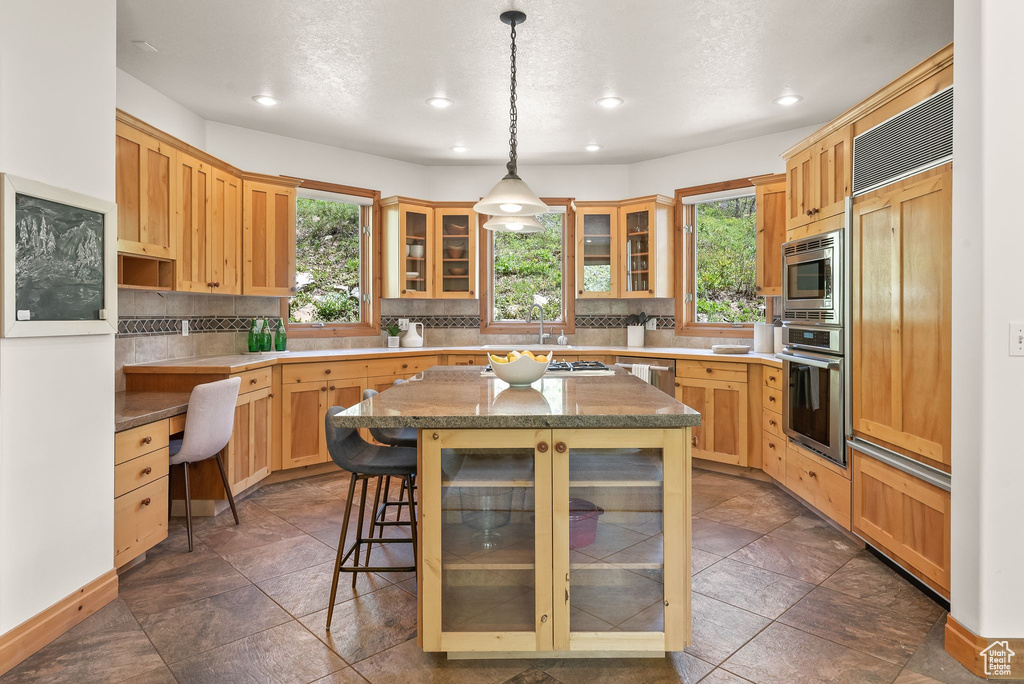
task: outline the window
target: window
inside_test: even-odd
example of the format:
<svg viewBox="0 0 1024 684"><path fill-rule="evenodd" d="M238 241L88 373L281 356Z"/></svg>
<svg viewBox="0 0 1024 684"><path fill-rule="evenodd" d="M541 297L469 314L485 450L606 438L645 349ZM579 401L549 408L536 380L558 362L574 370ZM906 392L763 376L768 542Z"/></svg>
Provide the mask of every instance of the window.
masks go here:
<svg viewBox="0 0 1024 684"><path fill-rule="evenodd" d="M535 217L546 229L535 233L494 232L482 230L482 270L487 296L481 298L481 329L486 333L529 331L534 326L525 324L535 302L542 306L545 321L569 332L573 331L573 271L570 256L574 244L573 231L574 216L569 200L548 200L544 201L553 210ZM488 219L481 217L481 225Z"/></svg>
<svg viewBox="0 0 1024 684"><path fill-rule="evenodd" d="M748 336L753 322L764 321L765 301L756 294L756 204L753 186L746 179L677 191L681 204L682 226L682 296L677 306L677 327L689 334L737 335Z"/></svg>
<svg viewBox="0 0 1024 684"><path fill-rule="evenodd" d="M380 194L365 190L366 196L349 194L360 189L304 181L298 190L296 202L296 294L282 305L287 317L289 334L299 336L333 336L355 334L378 334L379 320L373 295L373 256L375 201Z"/></svg>

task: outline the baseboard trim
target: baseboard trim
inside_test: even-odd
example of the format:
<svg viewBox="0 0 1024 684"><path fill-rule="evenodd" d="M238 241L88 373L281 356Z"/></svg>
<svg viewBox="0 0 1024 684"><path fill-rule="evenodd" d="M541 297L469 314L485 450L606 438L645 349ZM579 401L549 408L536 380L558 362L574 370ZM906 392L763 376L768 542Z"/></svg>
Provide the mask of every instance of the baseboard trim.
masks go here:
<svg viewBox="0 0 1024 684"><path fill-rule="evenodd" d="M116 598L118 589L118 578L116 570L112 569L65 598L0 636L0 675L4 674Z"/></svg>
<svg viewBox="0 0 1024 684"><path fill-rule="evenodd" d="M945 629L945 650L972 673L979 677L990 679L1018 679L1024 676L1024 638L998 639L979 637L948 614ZM981 653L996 642L1007 642L1009 648L1016 654L1010 662L1011 670L1009 675L989 675L985 673L985 658Z"/></svg>

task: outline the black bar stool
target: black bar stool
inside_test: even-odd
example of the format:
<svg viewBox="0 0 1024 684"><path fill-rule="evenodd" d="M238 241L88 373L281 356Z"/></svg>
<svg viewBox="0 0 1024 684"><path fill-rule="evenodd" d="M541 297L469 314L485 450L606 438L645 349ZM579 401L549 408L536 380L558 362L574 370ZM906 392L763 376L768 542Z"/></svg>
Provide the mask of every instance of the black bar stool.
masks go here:
<svg viewBox="0 0 1024 684"><path fill-rule="evenodd" d="M375 527L379 528L379 536L383 537L384 527L408 524L401 521L402 510L409 505L405 495L406 484L403 479L398 500L390 500L390 492L391 476L380 477L376 489L373 509L374 514L371 520L369 533L371 537L375 535ZM388 446L417 447L418 433L417 428L370 428L369 431L374 440ZM364 401L378 395L377 389L366 389L361 396ZM394 521L388 521L386 518L390 506L398 509ZM398 385L406 381L400 379L395 381L393 385ZM412 482L415 486L415 474Z"/></svg>
<svg viewBox="0 0 1024 684"><path fill-rule="evenodd" d="M332 417L346 409L333 406L327 413L325 420L326 442L331 457L339 467L352 473L345 513L341 530L330 596L326 629L330 630L339 577L341 572L353 573L353 589L359 572L416 572L415 561L412 567L371 566L368 561L373 544L400 543L411 543L415 560L417 553L417 528L411 481L417 467L417 450L409 447L387 447L366 443L355 428L335 428L332 424ZM400 477L404 485L403 491L408 492L408 504L410 512L410 538L386 538L363 537L363 526L368 480L384 476ZM355 494L356 483L362 481L362 486L355 542L346 551L345 544ZM366 565L359 567L360 546L367 544ZM349 557L353 558L353 567L342 567Z"/></svg>

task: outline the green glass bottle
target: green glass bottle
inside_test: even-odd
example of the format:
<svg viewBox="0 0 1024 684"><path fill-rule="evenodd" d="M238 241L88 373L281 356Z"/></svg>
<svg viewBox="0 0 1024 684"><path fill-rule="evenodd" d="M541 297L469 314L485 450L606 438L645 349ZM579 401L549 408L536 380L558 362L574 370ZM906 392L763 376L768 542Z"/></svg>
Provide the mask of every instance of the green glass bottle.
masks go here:
<svg viewBox="0 0 1024 684"><path fill-rule="evenodd" d="M287 345L287 336L284 323L282 317L279 322L275 336L275 350L281 352L286 351Z"/></svg>
<svg viewBox="0 0 1024 684"><path fill-rule="evenodd" d="M248 335L248 350L251 352L255 352L260 351L261 347L260 331L257 323L257 319L252 319Z"/></svg>
<svg viewBox="0 0 1024 684"><path fill-rule="evenodd" d="M271 351L273 344L272 340L273 338L270 329L270 324L269 320L265 320L263 324L263 329L261 337L261 350L265 352L267 351Z"/></svg>

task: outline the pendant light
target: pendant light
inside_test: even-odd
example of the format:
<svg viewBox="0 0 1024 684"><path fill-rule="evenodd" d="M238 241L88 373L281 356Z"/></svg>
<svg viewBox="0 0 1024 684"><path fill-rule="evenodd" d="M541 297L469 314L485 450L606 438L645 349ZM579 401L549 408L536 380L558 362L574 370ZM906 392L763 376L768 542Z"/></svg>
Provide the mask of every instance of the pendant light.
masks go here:
<svg viewBox="0 0 1024 684"><path fill-rule="evenodd" d="M483 227L488 230L524 233L534 233L544 231L544 226L536 220L535 216L495 216L483 224Z"/></svg>
<svg viewBox="0 0 1024 684"><path fill-rule="evenodd" d="M497 217L514 217L530 216L547 212L548 208L517 174L517 119L516 96L516 26L525 22L526 14L518 11L507 11L500 15L501 22L511 26L510 130L510 145L509 160L506 166L508 173L473 208L477 213L491 215Z"/></svg>

